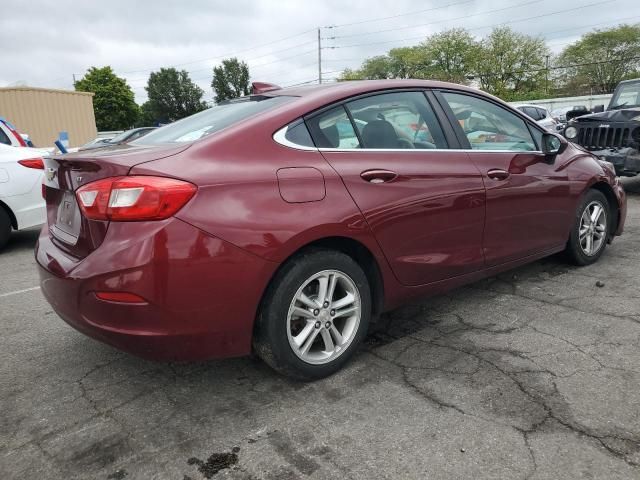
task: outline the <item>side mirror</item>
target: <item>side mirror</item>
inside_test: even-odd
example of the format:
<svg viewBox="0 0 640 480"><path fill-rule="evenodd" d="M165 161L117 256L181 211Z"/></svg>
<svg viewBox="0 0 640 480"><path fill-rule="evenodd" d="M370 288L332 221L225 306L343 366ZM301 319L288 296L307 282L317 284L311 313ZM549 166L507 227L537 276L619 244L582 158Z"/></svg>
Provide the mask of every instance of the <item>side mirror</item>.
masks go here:
<svg viewBox="0 0 640 480"><path fill-rule="evenodd" d="M599 113L604 112L604 105L597 105L593 107L592 110L593 113Z"/></svg>
<svg viewBox="0 0 640 480"><path fill-rule="evenodd" d="M551 160L564 151L567 147L568 142L563 138L559 135L548 132L543 133L542 140L542 151L545 156Z"/></svg>

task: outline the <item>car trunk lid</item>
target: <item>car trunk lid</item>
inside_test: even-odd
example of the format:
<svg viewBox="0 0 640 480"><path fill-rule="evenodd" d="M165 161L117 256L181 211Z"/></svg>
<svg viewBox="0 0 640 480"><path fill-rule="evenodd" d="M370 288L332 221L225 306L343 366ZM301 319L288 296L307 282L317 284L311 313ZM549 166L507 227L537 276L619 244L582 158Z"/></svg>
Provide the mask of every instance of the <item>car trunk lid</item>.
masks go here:
<svg viewBox="0 0 640 480"><path fill-rule="evenodd" d="M105 221L89 220L82 215L76 199L75 192L79 187L100 179L109 177L126 176L133 166L178 154L188 148L189 144L150 147L126 145L45 158L45 175L43 191L47 207L47 222L50 236L56 245L67 253L79 258L83 258L100 246L106 234L109 222Z"/></svg>

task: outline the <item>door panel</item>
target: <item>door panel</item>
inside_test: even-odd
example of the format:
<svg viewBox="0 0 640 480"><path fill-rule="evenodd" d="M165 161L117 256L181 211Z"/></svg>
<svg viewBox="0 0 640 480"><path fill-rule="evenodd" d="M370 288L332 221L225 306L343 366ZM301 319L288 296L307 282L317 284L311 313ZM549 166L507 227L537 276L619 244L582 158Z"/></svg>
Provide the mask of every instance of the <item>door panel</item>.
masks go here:
<svg viewBox="0 0 640 480"><path fill-rule="evenodd" d="M567 212L571 211L570 184L567 174L546 162L543 155L538 153L493 152L472 151L468 154L483 174L486 188L486 223L483 248L487 266L492 266L552 248L566 242L567 226L571 220ZM505 178L488 175L491 170L501 170L507 172Z"/></svg>
<svg viewBox="0 0 640 480"><path fill-rule="evenodd" d="M484 225L485 195L481 174L463 151L381 151L369 150L335 151L325 150L322 154L343 179L348 190L365 217L399 281L406 285L425 284L482 269L484 265L481 245ZM387 172L379 178L365 173L373 170Z"/></svg>
<svg viewBox="0 0 640 480"><path fill-rule="evenodd" d="M486 189L486 221L484 233L483 250L487 266L493 266L557 247L565 242L570 208L570 183L566 172L547 160L540 150L542 131L511 109L476 95L458 92L442 92L438 96L460 138L468 144L468 155L482 173Z"/></svg>

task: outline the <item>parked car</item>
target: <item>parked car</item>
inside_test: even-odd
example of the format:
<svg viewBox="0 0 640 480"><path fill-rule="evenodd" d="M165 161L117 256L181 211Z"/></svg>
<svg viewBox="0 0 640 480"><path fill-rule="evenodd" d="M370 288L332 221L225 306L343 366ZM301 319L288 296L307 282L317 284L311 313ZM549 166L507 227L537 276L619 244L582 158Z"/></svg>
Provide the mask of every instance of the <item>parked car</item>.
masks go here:
<svg viewBox="0 0 640 480"><path fill-rule="evenodd" d="M530 117L548 130L555 131L558 124L558 120L554 119L547 109L538 105L519 105L514 108L516 108Z"/></svg>
<svg viewBox="0 0 640 480"><path fill-rule="evenodd" d="M634 176L640 173L640 78L621 82L617 86L606 110L600 113L586 114L573 119L569 122L564 130L564 136L573 143L579 145L599 157L613 164L618 175L625 176Z"/></svg>
<svg viewBox="0 0 640 480"><path fill-rule="evenodd" d="M14 126L7 120L0 116L0 145L5 145L17 147L26 147L27 145L26 141L20 133L18 133Z"/></svg>
<svg viewBox="0 0 640 480"><path fill-rule="evenodd" d="M45 219L45 203L42 196L42 186L44 165L42 156L45 152L43 150L26 147L21 148L0 144L0 249L4 247L8 241L12 230L20 230L43 224Z"/></svg>
<svg viewBox="0 0 640 480"><path fill-rule="evenodd" d="M104 146L105 142L109 142L113 137L98 137L94 139L79 147L78 150L85 150L102 146Z"/></svg>
<svg viewBox="0 0 640 480"><path fill-rule="evenodd" d="M474 89L447 83L413 80L347 82L285 89L253 87L253 95L226 102L159 129L134 142L113 149L82 152L46 159L45 191L48 216L36 250L43 293L59 316L81 332L121 349L147 358L191 360L246 355L253 350L277 371L302 379L317 379L341 369L365 337L370 323L382 312L416 298L436 294L561 251L579 266L595 263L624 225L626 212L625 193L610 164L573 145L496 98Z"/></svg>
<svg viewBox="0 0 640 480"><path fill-rule="evenodd" d="M109 139L103 141L98 138L79 148L78 151L88 150L110 146L119 145L138 139L156 129L156 127L142 127L125 131Z"/></svg>

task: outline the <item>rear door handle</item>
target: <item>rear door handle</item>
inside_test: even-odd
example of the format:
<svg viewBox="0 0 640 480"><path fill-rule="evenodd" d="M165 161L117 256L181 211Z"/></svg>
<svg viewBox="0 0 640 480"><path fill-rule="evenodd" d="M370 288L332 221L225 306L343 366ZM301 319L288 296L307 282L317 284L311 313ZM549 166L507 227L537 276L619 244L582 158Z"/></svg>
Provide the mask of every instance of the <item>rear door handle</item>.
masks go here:
<svg viewBox="0 0 640 480"><path fill-rule="evenodd" d="M504 170L500 169L492 169L487 172L487 176L492 179L501 181L502 180L506 180L510 175L510 173Z"/></svg>
<svg viewBox="0 0 640 480"><path fill-rule="evenodd" d="M397 178L398 174L392 171L381 169L372 169L370 170L363 171L360 175L362 179L371 183L383 183L391 181Z"/></svg>

